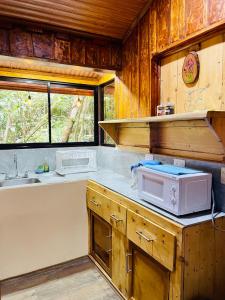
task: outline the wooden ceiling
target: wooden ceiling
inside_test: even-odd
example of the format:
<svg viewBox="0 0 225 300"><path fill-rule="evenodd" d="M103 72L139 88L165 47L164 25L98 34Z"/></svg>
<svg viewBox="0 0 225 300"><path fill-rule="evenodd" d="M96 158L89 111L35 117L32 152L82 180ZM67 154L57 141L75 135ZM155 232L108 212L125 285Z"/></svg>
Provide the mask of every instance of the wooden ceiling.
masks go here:
<svg viewBox="0 0 225 300"><path fill-rule="evenodd" d="M10 17L22 19L28 21L32 21L50 25L59 26L65 28L88 33L102 35L114 38L122 39L135 21L151 1L147 0L6 0L0 0L0 15Z"/></svg>

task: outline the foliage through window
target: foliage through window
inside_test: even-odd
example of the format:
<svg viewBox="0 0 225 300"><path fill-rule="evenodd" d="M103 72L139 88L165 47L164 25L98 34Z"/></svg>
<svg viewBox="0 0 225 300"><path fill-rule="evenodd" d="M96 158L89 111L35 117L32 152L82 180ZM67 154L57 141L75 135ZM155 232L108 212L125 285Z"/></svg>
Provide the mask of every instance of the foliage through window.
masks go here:
<svg viewBox="0 0 225 300"><path fill-rule="evenodd" d="M110 120L115 119L115 102L114 97L115 89L115 85L114 81L103 86L103 106L104 110L103 117L104 120ZM105 133L104 132L103 143L103 144L108 145L113 145L114 143L110 136Z"/></svg>
<svg viewBox="0 0 225 300"><path fill-rule="evenodd" d="M96 135L95 99L94 87L89 89L80 87L51 84L49 90L46 83L37 84L32 82L31 84L18 81L19 82L0 81L0 145L49 144L61 144L88 143L97 144Z"/></svg>

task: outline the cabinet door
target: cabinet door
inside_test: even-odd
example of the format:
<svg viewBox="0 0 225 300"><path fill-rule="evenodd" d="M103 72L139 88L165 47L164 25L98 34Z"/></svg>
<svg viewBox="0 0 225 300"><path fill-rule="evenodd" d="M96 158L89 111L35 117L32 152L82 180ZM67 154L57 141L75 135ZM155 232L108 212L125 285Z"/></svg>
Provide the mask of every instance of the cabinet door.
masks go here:
<svg viewBox="0 0 225 300"><path fill-rule="evenodd" d="M147 300L151 299L158 300L169 300L169 278L170 272L151 257L146 254L140 249L134 246L132 249L132 264L131 275L132 279L131 282L131 293L132 299L139 300Z"/></svg>
<svg viewBox="0 0 225 300"><path fill-rule="evenodd" d="M112 254L112 229L111 225L95 214L91 212L91 254L107 273L111 276Z"/></svg>

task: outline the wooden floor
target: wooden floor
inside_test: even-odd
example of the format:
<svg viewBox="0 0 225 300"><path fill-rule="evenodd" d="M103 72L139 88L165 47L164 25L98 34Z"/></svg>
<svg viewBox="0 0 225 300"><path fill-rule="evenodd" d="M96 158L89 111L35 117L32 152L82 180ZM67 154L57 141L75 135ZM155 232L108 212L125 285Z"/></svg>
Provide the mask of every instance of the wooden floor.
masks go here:
<svg viewBox="0 0 225 300"><path fill-rule="evenodd" d="M91 300L120 300L122 299L114 290L97 268L94 266L86 270L83 270L75 274L62 278L55 280L50 281L44 284L39 285L32 288L27 289L14 293L2 296L2 300Z"/></svg>

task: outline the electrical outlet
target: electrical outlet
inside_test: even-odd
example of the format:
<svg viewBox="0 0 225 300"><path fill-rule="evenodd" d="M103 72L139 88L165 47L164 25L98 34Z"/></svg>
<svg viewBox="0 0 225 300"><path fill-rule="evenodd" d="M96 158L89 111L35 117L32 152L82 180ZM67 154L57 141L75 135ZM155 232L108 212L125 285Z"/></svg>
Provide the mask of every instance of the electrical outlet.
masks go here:
<svg viewBox="0 0 225 300"><path fill-rule="evenodd" d="M154 158L153 154L145 154L145 160L154 160Z"/></svg>
<svg viewBox="0 0 225 300"><path fill-rule="evenodd" d="M221 169L221 184L225 184L225 167L224 167L222 168Z"/></svg>
<svg viewBox="0 0 225 300"><path fill-rule="evenodd" d="M180 167L185 167L185 160L181 159L174 159L174 165Z"/></svg>

